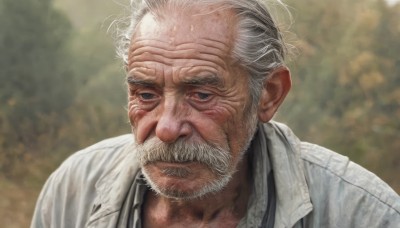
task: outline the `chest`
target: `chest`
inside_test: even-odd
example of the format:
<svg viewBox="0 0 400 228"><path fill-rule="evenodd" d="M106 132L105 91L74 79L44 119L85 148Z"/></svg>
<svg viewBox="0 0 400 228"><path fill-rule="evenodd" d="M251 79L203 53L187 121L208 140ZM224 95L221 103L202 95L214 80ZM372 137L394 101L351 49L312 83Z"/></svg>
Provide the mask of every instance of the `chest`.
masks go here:
<svg viewBox="0 0 400 228"><path fill-rule="evenodd" d="M232 215L226 214L221 214L210 220L206 221L199 219L182 216L178 216L170 219L163 218L162 216L155 214L146 214L142 220L142 228L169 227L174 227L197 228L204 228L208 227L213 228L213 227L218 228L233 228L238 226L240 219Z"/></svg>

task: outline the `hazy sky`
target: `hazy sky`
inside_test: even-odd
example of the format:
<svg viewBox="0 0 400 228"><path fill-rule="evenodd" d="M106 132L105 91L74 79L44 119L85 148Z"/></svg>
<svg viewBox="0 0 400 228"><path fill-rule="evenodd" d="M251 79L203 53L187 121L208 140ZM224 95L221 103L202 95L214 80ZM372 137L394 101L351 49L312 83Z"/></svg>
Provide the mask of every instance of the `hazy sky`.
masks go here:
<svg viewBox="0 0 400 228"><path fill-rule="evenodd" d="M392 5L397 2L399 2L399 0L385 0L391 5Z"/></svg>

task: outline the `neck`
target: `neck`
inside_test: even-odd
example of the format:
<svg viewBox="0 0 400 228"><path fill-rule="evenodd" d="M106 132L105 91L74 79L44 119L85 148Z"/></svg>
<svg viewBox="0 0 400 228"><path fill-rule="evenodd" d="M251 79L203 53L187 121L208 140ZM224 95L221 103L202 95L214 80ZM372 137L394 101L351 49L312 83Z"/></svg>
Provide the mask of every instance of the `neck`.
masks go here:
<svg viewBox="0 0 400 228"><path fill-rule="evenodd" d="M145 225L145 227L162 227L166 225L172 225L176 222L180 223L185 222L189 223L210 224L215 220L230 221L228 220L239 222L241 218L246 214L248 201L251 192L247 156L245 156L237 166L238 170L233 176L231 180L225 188L219 192L215 193L211 193L201 198L189 200L183 200L167 198L150 191L146 196L144 207L144 214L146 217L143 221L150 221L152 225Z"/></svg>

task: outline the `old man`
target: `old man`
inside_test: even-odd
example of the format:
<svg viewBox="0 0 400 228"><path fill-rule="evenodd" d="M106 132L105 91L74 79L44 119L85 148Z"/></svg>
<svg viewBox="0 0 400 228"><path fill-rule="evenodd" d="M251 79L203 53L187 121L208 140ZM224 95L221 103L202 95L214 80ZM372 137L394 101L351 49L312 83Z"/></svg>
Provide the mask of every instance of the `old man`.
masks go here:
<svg viewBox="0 0 400 228"><path fill-rule="evenodd" d="M281 34L264 3L259 0L133 0L131 23L123 35L118 52L126 63L129 104L128 109L133 133L103 141L72 155L49 178L38 200L32 223L33 227L203 227L400 227L400 200L398 195L386 184L374 175L340 155L319 146L299 141L286 126L271 120L291 88L290 73L284 62L286 50Z"/></svg>

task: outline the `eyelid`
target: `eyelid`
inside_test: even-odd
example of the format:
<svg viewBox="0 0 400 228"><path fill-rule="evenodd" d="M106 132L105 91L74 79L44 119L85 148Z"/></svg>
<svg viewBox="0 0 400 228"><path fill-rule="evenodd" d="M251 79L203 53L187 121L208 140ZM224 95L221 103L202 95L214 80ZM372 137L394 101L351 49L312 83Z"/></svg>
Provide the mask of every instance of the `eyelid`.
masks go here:
<svg viewBox="0 0 400 228"><path fill-rule="evenodd" d="M140 85L138 88L134 89L131 90L131 95L137 98L140 102L147 103L154 102L160 99L160 95L155 89L151 88L144 87L140 88ZM152 96L152 97L147 99L143 97L144 94L148 94Z"/></svg>
<svg viewBox="0 0 400 228"><path fill-rule="evenodd" d="M214 95L214 93L208 90L194 90L189 93L189 98L197 102L207 102L213 99ZM202 99L197 95L202 94L207 96L207 98Z"/></svg>
<svg viewBox="0 0 400 228"><path fill-rule="evenodd" d="M137 93L139 98L140 99L144 101L151 101L157 99L157 97L158 95L152 92L149 92L145 91L143 92L139 92ZM150 98L144 98L144 95L149 95L152 97Z"/></svg>

